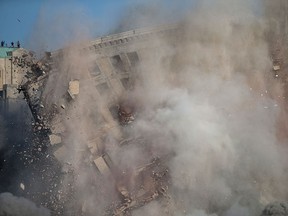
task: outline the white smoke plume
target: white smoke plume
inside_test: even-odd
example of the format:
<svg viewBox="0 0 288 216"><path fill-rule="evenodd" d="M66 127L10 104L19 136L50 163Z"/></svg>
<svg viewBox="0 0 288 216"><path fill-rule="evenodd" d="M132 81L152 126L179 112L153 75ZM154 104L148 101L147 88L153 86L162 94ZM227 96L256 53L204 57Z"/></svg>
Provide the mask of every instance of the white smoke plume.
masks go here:
<svg viewBox="0 0 288 216"><path fill-rule="evenodd" d="M10 193L1 193L0 196L0 215L11 216L50 216L49 210L43 207L40 207L36 206L36 204L29 200L22 197L17 197L13 195Z"/></svg>

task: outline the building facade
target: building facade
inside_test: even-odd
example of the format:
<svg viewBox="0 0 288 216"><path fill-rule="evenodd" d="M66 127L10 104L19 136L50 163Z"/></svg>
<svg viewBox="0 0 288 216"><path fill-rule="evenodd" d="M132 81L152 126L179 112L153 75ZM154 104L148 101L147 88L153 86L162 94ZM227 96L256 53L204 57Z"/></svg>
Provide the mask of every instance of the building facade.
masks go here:
<svg viewBox="0 0 288 216"><path fill-rule="evenodd" d="M35 131L47 130L49 142L48 147L53 155L63 166L75 162L75 157L87 159L88 167L92 166L95 173L95 182L106 181L95 190L95 194L107 187L115 192L119 198L114 198L107 203L109 215L128 215L131 209L144 205L164 194L167 186L167 167L149 153L148 141L140 137L134 137L130 130L137 113L137 99L130 95L130 93L138 79L141 62L153 50L157 51L160 45L157 40L163 37L167 37L176 31L175 26L160 27L135 30L99 38L89 42L48 53L46 59L39 63L39 74L35 73L31 78L26 80L21 87L32 111L36 122ZM120 155L129 152L130 146L142 149L145 156L145 162L131 164L136 174L126 174L121 171L129 168L120 166L117 161ZM89 199L80 200L81 210L84 215L89 215ZM128 182L138 182L133 187ZM76 175L86 175L80 171ZM83 170L87 168L87 163ZM109 139L115 140L110 142Z"/></svg>

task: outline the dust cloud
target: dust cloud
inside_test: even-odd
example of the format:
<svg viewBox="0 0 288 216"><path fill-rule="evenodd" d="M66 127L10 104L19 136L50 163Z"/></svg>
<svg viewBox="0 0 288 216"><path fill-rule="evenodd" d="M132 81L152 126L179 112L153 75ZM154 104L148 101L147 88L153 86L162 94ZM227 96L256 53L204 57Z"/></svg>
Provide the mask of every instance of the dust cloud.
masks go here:
<svg viewBox="0 0 288 216"><path fill-rule="evenodd" d="M162 49L154 53L147 52L147 58L143 58L141 73L141 83L136 88L135 92L145 109L133 128L136 134L153 137L153 148L159 150L154 154L161 154L162 148L175 152L175 156L170 163L170 168L172 184L171 191L177 201L169 211L189 213L199 215L206 213L225 215L234 215L242 208L246 208L246 215L259 214L261 206L275 200L281 200L286 198L287 190L284 185L287 180L285 173L286 165L281 143L277 140L276 124L281 106L277 100L277 96L281 96L281 87L269 74L272 65L269 55L268 43L265 39L265 32L269 27L260 15L254 14L249 1L233 1L228 4L224 1L212 2L204 1L186 19L182 25L176 39L153 42ZM83 69L82 64L78 58L76 70L70 69L73 61L69 55L68 64L70 68L69 73ZM88 118L81 116L81 124L88 132ZM83 137L76 135L76 147ZM131 150L133 155L141 158L141 154ZM69 128L73 134L80 128ZM240 199L242 204L237 208L235 203ZM88 100L82 103L86 107L90 106ZM83 113L83 109L80 105L78 112Z"/></svg>
<svg viewBox="0 0 288 216"><path fill-rule="evenodd" d="M287 145L277 135L277 122L284 107L282 84L275 80L271 72L272 64L266 35L270 27L267 23L269 18L259 12L259 6L265 11L265 6L261 2L241 1L203 1L198 5L197 10L191 12L182 25L175 39L171 41L158 41L161 49L147 55L143 60L141 71L142 83L136 88L138 95L145 107L145 111L141 114L133 129L140 134L148 134L153 140L156 149L168 148L177 155L170 161L170 171L172 183L171 193L174 198L174 203L168 211L173 215L203 215L207 214L226 215L260 215L263 206L274 201L287 199L287 190L285 184L287 180L287 163L285 156ZM257 14L253 7L257 6Z"/></svg>
<svg viewBox="0 0 288 216"><path fill-rule="evenodd" d="M254 14L249 2L235 1L225 5L225 1L214 3L204 1L183 26L184 30L179 35L179 43L176 42L176 49L172 48L172 56L169 65L163 68L162 62L154 55L145 66L144 80L143 84L145 93L144 104L151 105L149 124L144 120L145 130L158 131L162 134L166 134L165 146L169 145L176 153L176 157L171 161L171 176L177 200L181 200L180 204L186 212L193 212L193 209L202 209L209 213L216 213L220 215L236 215L239 208L232 208L237 199L241 200L240 205L248 210L246 215L258 215L262 205L275 200L287 199L287 190L285 189L287 162L283 153L287 148L277 139L277 120L280 116L280 109L283 109L281 84L275 81L270 71L272 66L265 32L269 31L265 18L258 14ZM165 102L169 106L155 109L161 102ZM162 51L168 54L171 49L168 44L168 51ZM141 133L144 127L139 123ZM172 78L164 74L170 73Z"/></svg>
<svg viewBox="0 0 288 216"><path fill-rule="evenodd" d="M287 199L287 191L285 184L288 176L284 173L287 168L285 140L281 140L277 135L279 129L277 125L284 108L282 84L274 78L271 72L272 64L270 54L268 32L275 26L270 26L264 2L240 1L202 1L185 19L180 25L178 33L171 39L154 41L152 46L162 47L149 52L141 60L140 81L133 92L144 107L133 129L136 134L146 136L153 140L151 147L156 151L154 155L161 154L163 149L175 152L176 156L171 160L169 165L172 182L171 193L174 198L175 202L168 211L173 215L203 215L207 214L228 215L259 215L266 204L274 201ZM144 215L148 214L167 215L167 212L161 214L158 205L152 205Z"/></svg>
<svg viewBox="0 0 288 216"><path fill-rule="evenodd" d="M36 204L29 200L22 197L18 197L14 196L10 193L1 193L0 196L0 215L11 216L43 216L50 216L50 214L49 210L44 208L45 207L37 207Z"/></svg>
<svg viewBox="0 0 288 216"><path fill-rule="evenodd" d="M164 155L168 152L173 152L174 156L168 162L171 181L168 189L170 196L168 204L153 202L146 206L134 211L132 215L175 215L210 216L260 215L265 205L276 201L287 200L288 189L285 185L288 179L287 168L287 138L279 136L279 121L285 112L282 83L273 77L270 50L269 32L271 28L264 1L240 0L224 1L226 0L212 1L205 0L196 2L194 9L184 16L178 25L177 30L171 37L157 39L151 42L151 49L147 49L141 60L138 70L136 85L130 94L137 99L139 108L138 118L129 132L134 136L147 138L153 156ZM103 104L96 99L94 83L87 81L89 65L93 57L79 53L77 43L66 50L58 63L57 73L50 76L44 93L48 107L59 100L68 88L62 84L74 79L85 82L85 86L81 86L81 95L73 106L68 108L67 113L60 113L60 118L65 121L67 132L64 142L68 146L66 159L75 169L75 196L78 203L86 202L87 213L99 215L108 204L113 202L116 196L111 188L114 183L112 179L104 179L94 182L92 169L84 169L83 163L89 163L89 159L83 159L82 153L86 143L95 131L95 125L102 124L101 113ZM137 146L125 152L125 156L114 154L120 167L133 169L135 164L139 164L146 159ZM104 138L107 150L115 141L110 135ZM81 24L80 32L74 25L77 40L81 39ZM88 31L84 33L83 39L87 39ZM142 18L137 23L146 20Z"/></svg>

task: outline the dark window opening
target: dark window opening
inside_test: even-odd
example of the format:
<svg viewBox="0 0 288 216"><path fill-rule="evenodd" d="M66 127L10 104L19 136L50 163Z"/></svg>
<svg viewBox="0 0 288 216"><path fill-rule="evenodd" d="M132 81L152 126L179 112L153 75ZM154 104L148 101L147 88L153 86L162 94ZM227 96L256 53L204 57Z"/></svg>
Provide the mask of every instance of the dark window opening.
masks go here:
<svg viewBox="0 0 288 216"><path fill-rule="evenodd" d="M115 120L118 120L118 106L114 105L110 107L109 110L112 116Z"/></svg>
<svg viewBox="0 0 288 216"><path fill-rule="evenodd" d="M101 74L101 71L97 64L96 64L91 68L90 67L89 72L92 77L93 77L97 76Z"/></svg>
<svg viewBox="0 0 288 216"><path fill-rule="evenodd" d="M131 86L130 83L130 79L128 78L123 78L122 77L121 82L123 86L126 90L129 90Z"/></svg>
<svg viewBox="0 0 288 216"><path fill-rule="evenodd" d="M124 64L122 60L121 59L120 55L116 55L110 58L110 59L113 66L116 70L118 72L124 72L125 70Z"/></svg>
<svg viewBox="0 0 288 216"><path fill-rule="evenodd" d="M109 88L108 84L107 83L103 83L96 86L96 87L100 95L107 94L108 94L110 89Z"/></svg>
<svg viewBox="0 0 288 216"><path fill-rule="evenodd" d="M127 53L128 58L132 67L138 66L137 65L139 62L139 58L137 52L133 51L135 52L131 52Z"/></svg>

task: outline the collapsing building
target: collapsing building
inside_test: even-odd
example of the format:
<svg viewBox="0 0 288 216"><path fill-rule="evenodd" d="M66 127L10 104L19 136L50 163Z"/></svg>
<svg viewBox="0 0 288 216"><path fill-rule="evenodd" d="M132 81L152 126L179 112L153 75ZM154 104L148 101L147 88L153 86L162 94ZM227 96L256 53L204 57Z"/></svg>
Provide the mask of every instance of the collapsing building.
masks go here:
<svg viewBox="0 0 288 216"><path fill-rule="evenodd" d="M168 197L167 192L169 181L169 171L164 162L173 154L169 153L160 156L150 155L149 139L137 137L133 133L133 122L136 121L141 107L131 92L139 76L138 67L145 55L147 49L157 49L156 45L148 48L147 44L157 37L166 37L176 30L174 26L164 26L166 27L135 30L100 38L80 46L72 47L48 53L41 61L35 61L32 54L27 52L23 49L14 49L6 53L4 66L9 68L1 69L1 84L3 95L7 98L24 96L31 110L35 121L34 125L35 131L46 134L44 139L49 141L48 151L62 164L64 170L75 162L75 157L80 158L77 163L88 167L92 166L95 173L95 182L101 182L114 188L112 203L108 203L101 213L111 215L129 215L130 211L160 197ZM123 165L117 161L121 154L125 155L125 151L136 147L142 150L145 159L130 165ZM89 216L89 201L83 199L73 211ZM64 171L64 178L74 178L71 173L68 168L68 172ZM10 87L14 93L10 94Z"/></svg>

